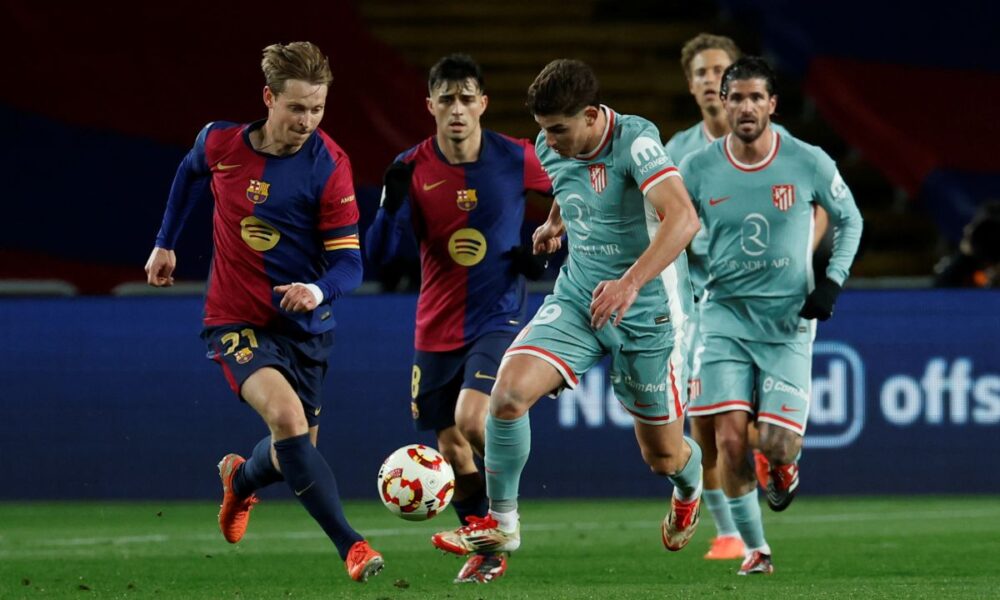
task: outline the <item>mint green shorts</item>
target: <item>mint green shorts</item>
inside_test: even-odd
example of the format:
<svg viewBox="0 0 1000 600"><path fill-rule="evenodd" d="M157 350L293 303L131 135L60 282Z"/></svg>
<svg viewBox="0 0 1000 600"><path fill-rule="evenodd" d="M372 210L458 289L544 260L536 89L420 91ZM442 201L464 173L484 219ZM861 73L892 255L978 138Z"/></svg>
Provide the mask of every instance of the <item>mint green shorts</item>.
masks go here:
<svg viewBox="0 0 1000 600"><path fill-rule="evenodd" d="M622 326L616 327L609 323L596 332L590 325L589 302L585 303L557 293L547 296L543 305L506 352L505 357L515 355L530 355L545 361L555 368L564 379L566 387L575 388L579 382L579 377L606 355L610 355L612 363L610 377L615 395L623 407L639 422L656 425L670 423L683 416L687 400L686 358L682 339L667 323L656 333L655 329L638 336L632 335Z"/></svg>
<svg viewBox="0 0 1000 600"><path fill-rule="evenodd" d="M812 342L769 343L745 340L709 334L702 337L703 350L700 355L700 368L696 385L701 391L691 402L688 413L692 417L711 415L736 410L745 411L755 416L756 421L765 422L789 429L801 435L805 434L810 404Z"/></svg>

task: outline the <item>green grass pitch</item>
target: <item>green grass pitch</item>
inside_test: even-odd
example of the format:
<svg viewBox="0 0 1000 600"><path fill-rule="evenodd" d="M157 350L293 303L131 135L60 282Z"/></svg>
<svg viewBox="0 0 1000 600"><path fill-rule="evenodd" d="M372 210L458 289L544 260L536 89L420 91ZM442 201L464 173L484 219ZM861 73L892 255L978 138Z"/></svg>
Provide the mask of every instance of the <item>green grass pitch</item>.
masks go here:
<svg viewBox="0 0 1000 600"><path fill-rule="evenodd" d="M283 598L456 599L556 598L610 600L620 598L1000 598L1000 497L814 498L802 496L783 514L763 510L768 540L774 550L774 576L737 577L738 563L702 560L714 528L706 514L694 541L680 553L666 553L660 543L659 524L667 507L663 501L639 500L525 501L522 505L522 548L512 556L506 577L490 585L451 584L463 561L432 549L428 539L434 531L455 526L452 511L425 523L407 523L392 516L376 502L348 502L347 511L352 523L386 556L386 569L364 586L351 581L329 541L297 503L269 500L255 508L246 539L232 546L221 538L215 523L216 505L208 502L78 503L0 503L0 598L76 598L279 599Z"/></svg>

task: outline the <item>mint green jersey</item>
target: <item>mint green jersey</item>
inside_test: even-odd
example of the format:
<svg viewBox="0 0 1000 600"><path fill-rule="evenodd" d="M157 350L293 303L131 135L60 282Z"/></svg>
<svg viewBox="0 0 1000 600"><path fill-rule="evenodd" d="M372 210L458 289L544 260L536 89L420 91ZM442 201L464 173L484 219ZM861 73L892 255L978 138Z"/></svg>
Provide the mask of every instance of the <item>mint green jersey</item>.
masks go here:
<svg viewBox="0 0 1000 600"><path fill-rule="evenodd" d="M549 175L568 235L568 260L561 269L555 288L556 295L567 295L589 307L592 293L600 281L619 279L648 247L660 224L656 209L645 199L646 192L678 172L663 147L657 128L649 121L637 116L618 114L606 106L601 106L609 121L598 148L586 156L564 159L546 145L543 131L536 140L536 152L543 168ZM660 337L665 331L664 324L671 324L667 344L674 344L674 334L682 330L692 305L686 258L684 252L658 276L641 288L637 300L624 316L620 327L633 338L653 336Z"/></svg>
<svg viewBox="0 0 1000 600"><path fill-rule="evenodd" d="M774 130L764 133L773 137L771 151L760 163L749 165L738 162L730 150L731 134L682 160L680 170L708 236L708 276L701 324L702 332L756 341L779 342L811 340L815 332L811 322L797 316L808 293L813 289L812 252L814 234L813 205L818 204L828 212L834 232L834 249L826 274L829 279L843 285L859 245L863 222L852 195L831 159L823 150Z"/></svg>
<svg viewBox="0 0 1000 600"><path fill-rule="evenodd" d="M666 145L666 150L671 159L678 165L688 155L704 148L717 139L710 134L703 120L689 128L681 131L673 135ZM707 258L708 240L706 231L703 226L692 240L688 250L689 272L695 298L700 298L703 293L707 276ZM788 135L787 129L773 122L771 127L783 136Z"/></svg>

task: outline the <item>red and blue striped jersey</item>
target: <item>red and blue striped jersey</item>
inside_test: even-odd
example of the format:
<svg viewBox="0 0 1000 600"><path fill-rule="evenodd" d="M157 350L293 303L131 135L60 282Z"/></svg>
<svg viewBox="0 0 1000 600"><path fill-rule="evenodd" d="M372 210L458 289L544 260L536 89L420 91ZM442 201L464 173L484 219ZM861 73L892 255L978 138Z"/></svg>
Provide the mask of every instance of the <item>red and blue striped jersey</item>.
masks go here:
<svg viewBox="0 0 1000 600"><path fill-rule="evenodd" d="M366 248L371 262L384 265L398 249L400 238L411 230L419 241L422 279L416 317L415 348L422 351L448 351L467 345L486 333L520 330L524 323L526 294L524 277L515 272L508 251L521 244L521 229L524 218L525 191L532 190L551 195L551 182L539 163L532 141L515 139L484 129L479 158L474 162L451 165L441 152L433 136L397 156L396 162L413 163L414 169L407 200L393 216L380 209L367 233Z"/></svg>
<svg viewBox="0 0 1000 600"><path fill-rule="evenodd" d="M206 296L204 324L208 326L242 323L320 333L334 328L331 302L361 283L361 265L357 223L359 214L355 198L351 165L345 152L323 131L317 129L296 153L279 157L255 151L249 139L250 132L264 125L264 120L247 125L216 121L205 126L177 171L156 246L173 249L187 215L209 185L215 201L213 224L214 253ZM296 282L317 284L325 298L315 310L305 313L291 313L280 309L281 295L272 292L274 286Z"/></svg>

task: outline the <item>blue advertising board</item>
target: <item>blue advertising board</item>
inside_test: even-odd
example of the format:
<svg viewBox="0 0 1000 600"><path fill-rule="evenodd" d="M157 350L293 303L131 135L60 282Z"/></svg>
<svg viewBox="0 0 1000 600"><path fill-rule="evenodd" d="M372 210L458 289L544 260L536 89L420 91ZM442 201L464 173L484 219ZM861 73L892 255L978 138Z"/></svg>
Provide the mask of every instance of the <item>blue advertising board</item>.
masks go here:
<svg viewBox="0 0 1000 600"><path fill-rule="evenodd" d="M234 397L198 337L202 299L80 297L63 299L3 299L0 308L0 499L121 498L214 498L219 494L215 463L227 452L247 453L267 431L256 415ZM843 293L834 318L820 326L815 349L811 411L802 464L802 491L809 494L1000 493L1000 293L980 291L850 291ZM325 390L319 447L333 467L344 497L374 498L376 472L383 458L401 444L433 441L433 435L413 429L409 407L414 296L352 296L339 301L337 337ZM670 485L648 473L636 446L631 419L612 395L606 370L600 365L582 377L579 388L539 402L532 410L533 446L520 491L527 497L664 496Z"/></svg>

